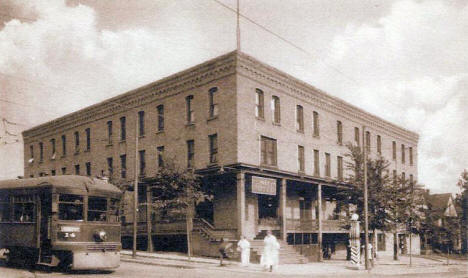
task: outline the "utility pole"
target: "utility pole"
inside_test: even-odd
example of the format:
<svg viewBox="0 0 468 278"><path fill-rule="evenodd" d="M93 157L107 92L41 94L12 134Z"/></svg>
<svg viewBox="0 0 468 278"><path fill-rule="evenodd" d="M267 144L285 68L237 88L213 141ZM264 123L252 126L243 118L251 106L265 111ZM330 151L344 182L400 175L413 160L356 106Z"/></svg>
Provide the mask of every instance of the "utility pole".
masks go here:
<svg viewBox="0 0 468 278"><path fill-rule="evenodd" d="M411 191L411 196L410 213L410 217L409 240L409 250L410 268L412 265L412 236L413 218L413 214L414 196L414 187L413 185L414 183L410 181Z"/></svg>
<svg viewBox="0 0 468 278"><path fill-rule="evenodd" d="M369 271L369 265L368 254L370 250L368 250L369 239L368 236L368 199L367 178L367 149L366 138L365 127L363 124L362 131L362 137L363 142L362 146L363 150L363 157L364 185L364 211L365 245L364 249L365 261L365 269Z"/></svg>
<svg viewBox="0 0 468 278"><path fill-rule="evenodd" d="M237 0L236 24L236 41L237 45L236 47L237 51L239 51L241 50L240 37L240 4L240 0Z"/></svg>
<svg viewBox="0 0 468 278"><path fill-rule="evenodd" d="M134 179L134 208L133 231L133 239L132 258L136 258L137 242L137 230L138 208L138 163L139 159L138 155L139 141L138 126L139 128L139 118L138 113L136 107L135 109L136 113L135 124L135 164L134 174L135 172Z"/></svg>

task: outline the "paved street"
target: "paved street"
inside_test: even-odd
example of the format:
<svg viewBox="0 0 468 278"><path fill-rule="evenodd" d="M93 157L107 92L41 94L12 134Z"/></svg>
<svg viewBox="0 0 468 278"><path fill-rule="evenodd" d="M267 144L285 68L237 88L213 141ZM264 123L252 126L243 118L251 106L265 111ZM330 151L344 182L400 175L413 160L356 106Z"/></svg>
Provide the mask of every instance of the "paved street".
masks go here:
<svg viewBox="0 0 468 278"><path fill-rule="evenodd" d="M467 277L468 272L465 265L452 265L448 266L440 265L425 266L422 274L422 269L417 267L410 268L405 265L382 265L370 272L345 270L342 264L316 264L281 266L276 273L265 273L256 265L246 268L242 268L234 264L222 267L213 264L193 263L187 263L169 266L165 265L156 265L159 263L163 264L166 262L157 260L154 264L139 263L124 261L118 269L112 272L73 272L69 273L53 272L49 273L45 271L37 270L30 271L25 269L15 268L8 268L3 265L0 266L0 277L5 278L20 278L60 277L99 278L104 277L109 278L132 277L138 278L143 277L201 277L205 278L214 277L264 277L311 277L311 273L315 277L426 277ZM329 269L328 273L325 271Z"/></svg>

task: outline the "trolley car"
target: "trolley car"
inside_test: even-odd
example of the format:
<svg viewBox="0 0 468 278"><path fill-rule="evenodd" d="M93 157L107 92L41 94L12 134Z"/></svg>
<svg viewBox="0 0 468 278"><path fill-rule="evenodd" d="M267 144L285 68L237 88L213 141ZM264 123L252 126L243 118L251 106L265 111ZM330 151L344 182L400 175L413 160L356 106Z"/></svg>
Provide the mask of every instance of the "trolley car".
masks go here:
<svg viewBox="0 0 468 278"><path fill-rule="evenodd" d="M18 262L31 265L40 264L52 267L59 266L67 269L80 270L92 269L96 270L117 268L120 263L120 253L121 245L120 241L119 204L121 196L121 192L117 187L102 180L81 176L64 175L56 176L0 181L0 248L6 249L5 254L7 262Z"/></svg>

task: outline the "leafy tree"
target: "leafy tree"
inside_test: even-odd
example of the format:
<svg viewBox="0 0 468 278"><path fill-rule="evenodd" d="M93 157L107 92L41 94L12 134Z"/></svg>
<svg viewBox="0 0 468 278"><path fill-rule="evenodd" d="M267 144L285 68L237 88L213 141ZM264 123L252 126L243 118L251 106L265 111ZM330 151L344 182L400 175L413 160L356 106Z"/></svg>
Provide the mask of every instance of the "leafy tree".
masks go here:
<svg viewBox="0 0 468 278"><path fill-rule="evenodd" d="M465 255L468 251L468 196L468 172L466 168L460 175L459 181L457 182L457 186L461 189L461 193L457 197L459 204L462 209L461 221L460 222L462 229L461 228L462 236L462 251Z"/></svg>

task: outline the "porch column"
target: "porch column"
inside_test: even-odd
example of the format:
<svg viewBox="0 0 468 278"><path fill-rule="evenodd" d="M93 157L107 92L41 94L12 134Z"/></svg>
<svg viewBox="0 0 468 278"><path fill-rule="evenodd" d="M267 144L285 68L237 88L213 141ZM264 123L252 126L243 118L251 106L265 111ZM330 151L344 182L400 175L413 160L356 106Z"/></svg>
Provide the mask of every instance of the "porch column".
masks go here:
<svg viewBox="0 0 468 278"><path fill-rule="evenodd" d="M317 223L318 221L318 261L322 261L323 260L322 247L322 189L321 184L318 184L317 188L317 192L318 216Z"/></svg>
<svg viewBox="0 0 468 278"><path fill-rule="evenodd" d="M280 210L282 222L281 225L281 239L285 241L287 240L287 230L286 211L286 204L287 198L286 194L287 190L287 180L285 179L281 179L280 199Z"/></svg>
<svg viewBox="0 0 468 278"><path fill-rule="evenodd" d="M237 231L239 239L243 234L244 232L245 218L245 208L246 204L245 199L245 175L243 172L239 172L238 174L237 172Z"/></svg>
<svg viewBox="0 0 468 278"><path fill-rule="evenodd" d="M152 211L152 205L151 207L152 199L151 188L149 184L146 187L146 210L147 230L147 251L149 252L153 252L152 232L152 221L151 217Z"/></svg>

